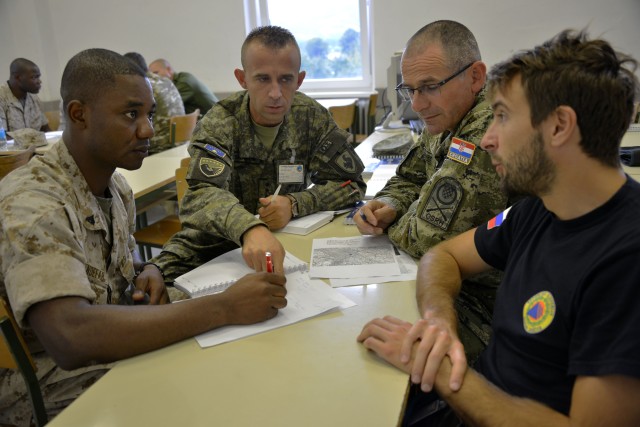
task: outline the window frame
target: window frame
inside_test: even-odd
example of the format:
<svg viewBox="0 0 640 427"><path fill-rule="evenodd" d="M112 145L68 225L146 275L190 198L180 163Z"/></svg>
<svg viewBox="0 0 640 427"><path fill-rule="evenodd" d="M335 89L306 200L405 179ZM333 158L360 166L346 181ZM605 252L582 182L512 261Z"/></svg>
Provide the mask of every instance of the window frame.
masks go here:
<svg viewBox="0 0 640 427"><path fill-rule="evenodd" d="M360 47L362 58L362 78L322 79L311 79L307 77L299 90L311 96L351 96L364 93L371 93L373 89L373 78L371 28L371 13L370 0L358 0L360 15ZM248 35L250 31L259 26L270 25L268 10L268 0L244 0L244 13L246 34Z"/></svg>

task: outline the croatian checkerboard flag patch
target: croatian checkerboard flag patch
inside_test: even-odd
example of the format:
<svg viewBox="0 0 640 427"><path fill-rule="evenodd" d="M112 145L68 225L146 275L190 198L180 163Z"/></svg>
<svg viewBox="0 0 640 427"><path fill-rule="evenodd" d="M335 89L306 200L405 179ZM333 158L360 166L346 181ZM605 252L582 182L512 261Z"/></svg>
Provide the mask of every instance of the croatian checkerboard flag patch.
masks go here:
<svg viewBox="0 0 640 427"><path fill-rule="evenodd" d="M466 165L470 163L475 151L476 147L475 145L471 143L458 138L453 137L452 140L447 157L453 160Z"/></svg>
<svg viewBox="0 0 640 427"><path fill-rule="evenodd" d="M511 207L510 207L505 210L490 220L489 221L487 225L487 230L491 229L495 227L499 227L506 219L509 211L510 211Z"/></svg>

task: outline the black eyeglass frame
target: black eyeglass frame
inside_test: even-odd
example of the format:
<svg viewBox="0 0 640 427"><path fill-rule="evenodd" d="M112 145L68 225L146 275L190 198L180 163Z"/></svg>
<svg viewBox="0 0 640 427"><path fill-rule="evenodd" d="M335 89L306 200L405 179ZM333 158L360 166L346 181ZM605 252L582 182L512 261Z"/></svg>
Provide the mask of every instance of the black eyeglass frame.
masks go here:
<svg viewBox="0 0 640 427"><path fill-rule="evenodd" d="M434 92L456 77L461 74L473 65L477 61L475 61L468 64L457 71L455 73L439 82L432 84L424 84L417 88L413 88L402 83L398 84L395 89L405 101L412 101L416 91L420 94L422 94L428 91L430 92Z"/></svg>

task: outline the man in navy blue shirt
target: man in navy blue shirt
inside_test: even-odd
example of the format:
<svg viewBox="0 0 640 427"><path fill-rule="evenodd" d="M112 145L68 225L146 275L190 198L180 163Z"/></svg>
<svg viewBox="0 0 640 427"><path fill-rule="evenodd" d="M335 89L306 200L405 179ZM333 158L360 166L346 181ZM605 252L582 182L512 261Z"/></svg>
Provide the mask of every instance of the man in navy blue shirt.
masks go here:
<svg viewBox="0 0 640 427"><path fill-rule="evenodd" d="M638 82L633 73L637 61L616 52L604 40L589 40L586 34L565 31L546 43L495 66L489 74L489 94L495 116L482 141L507 193L527 196L484 225L438 245L422 257L417 279L417 299L423 318L412 324L389 316L369 322L357 338L364 346L411 375L411 381L428 394L413 393L404 425L457 425L460 421L470 425L570 425L640 426L640 333L640 285L640 185L624 174L619 161L619 144L630 123ZM464 278L494 267L506 272L496 298L493 321L493 337L474 369L469 369L456 330L456 316L453 303Z"/></svg>

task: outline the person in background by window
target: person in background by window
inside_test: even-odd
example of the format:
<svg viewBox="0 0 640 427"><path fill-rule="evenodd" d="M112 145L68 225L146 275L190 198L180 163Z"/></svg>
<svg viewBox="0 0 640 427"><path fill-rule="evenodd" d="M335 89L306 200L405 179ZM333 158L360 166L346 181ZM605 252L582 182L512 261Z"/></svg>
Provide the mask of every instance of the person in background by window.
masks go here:
<svg viewBox="0 0 640 427"><path fill-rule="evenodd" d="M36 94L41 90L41 74L38 66L31 61L23 58L16 58L10 65L10 79L4 84L0 85L0 126L9 131L29 128L45 132L50 131L49 125L40 101Z"/></svg>
<svg viewBox="0 0 640 427"><path fill-rule="evenodd" d="M488 93L495 117L480 144L489 153L506 191L527 196L485 224L435 246L421 259L416 287L428 317L412 324L390 317L369 322L358 338L368 348L411 375L411 381L430 393L431 400L410 398L404 425L411 426L527 426L604 426L634 427L640 425L640 309L640 202L640 184L623 172L619 156L620 141L628 128L637 91L636 60L615 51L604 39L589 39L584 32L565 31L550 40L494 66L489 74ZM456 308L453 303L462 278L495 267L505 272L495 303L492 340L473 369L468 369L460 341L456 338Z"/></svg>
<svg viewBox="0 0 640 427"><path fill-rule="evenodd" d="M206 85L199 80L192 74L188 72L175 72L167 60L163 59L157 59L149 64L148 69L153 73L170 79L175 85L180 93L184 106L186 114L189 114L199 108L201 116L207 113L219 100Z"/></svg>
<svg viewBox="0 0 640 427"><path fill-rule="evenodd" d="M152 120L155 105L150 84L143 71L122 55L103 49L89 49L76 54L66 65L61 82L61 91L67 118L62 140L41 156L33 157L28 164L5 177L0 189L0 296L8 299L16 320L22 328L37 367L46 408L50 418L64 408L108 370L112 362L157 349L224 325L257 323L273 317L286 303L285 276L274 273L255 273L246 276L222 293L171 304L161 271L155 265L140 262L132 232L135 228L135 202L131 188L115 168L138 169L148 154L149 140L153 135ZM18 371L0 369L0 425L30 426L31 410L24 382Z"/></svg>
<svg viewBox="0 0 640 427"><path fill-rule="evenodd" d="M257 271L264 271L266 267L265 252L272 252L275 271L283 272L284 249L271 231L282 228L294 217L307 215L322 210L332 210L353 206L367 190L361 176L363 164L347 140L350 134L338 128L330 113L316 101L297 91L305 77L304 71L300 71L301 59L299 47L294 37L288 30L274 26L256 28L246 38L241 49L242 69L235 69L235 77L244 89L217 103L196 126L189 148L191 159L187 179L189 186L182 201L180 216L183 228L166 243L160 255L153 260L165 270L165 277L171 280L220 254L240 246L247 265Z"/></svg>
<svg viewBox="0 0 640 427"><path fill-rule="evenodd" d="M486 66L481 60L481 55L475 37L467 27L457 22L444 20L427 24L411 37L402 55L401 64L403 82L399 91L411 101L411 105L425 123L425 130L397 169L396 174L376 196L361 209L361 214L353 218L362 234L380 234L387 232L393 243L417 259L432 246L481 224L507 207L507 197L500 191L499 180L488 153L479 145L492 117L491 107L485 99ZM472 363L488 343L491 331L490 326L496 287L501 279L496 271L466 281L457 303L460 324L459 333Z"/></svg>
<svg viewBox="0 0 640 427"><path fill-rule="evenodd" d="M169 121L170 117L185 114L184 106L179 92L170 79L150 72L147 67L146 61L142 55L136 52L129 52L123 55L131 60L143 70L150 81L156 105L156 109L154 115L154 135L151 139L151 146L149 152L151 154L157 153L172 148L172 144L170 140L170 130Z"/></svg>

